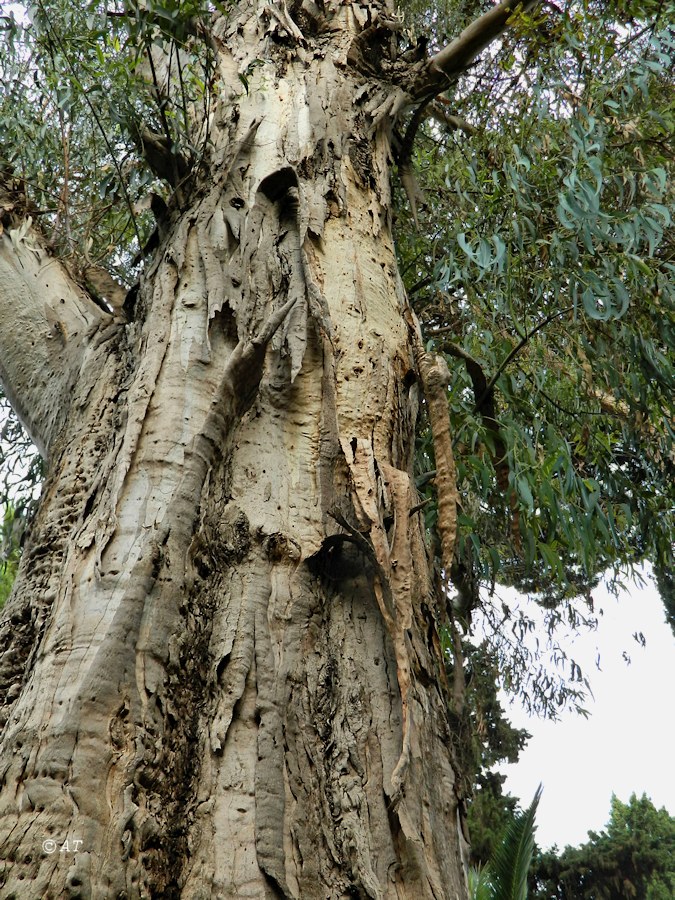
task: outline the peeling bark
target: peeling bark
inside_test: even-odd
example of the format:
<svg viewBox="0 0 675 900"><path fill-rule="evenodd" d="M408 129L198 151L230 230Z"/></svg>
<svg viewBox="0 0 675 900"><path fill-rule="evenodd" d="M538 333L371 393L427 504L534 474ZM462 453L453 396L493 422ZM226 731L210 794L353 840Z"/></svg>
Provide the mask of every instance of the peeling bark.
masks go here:
<svg viewBox="0 0 675 900"><path fill-rule="evenodd" d="M0 623L0 897L40 896L131 897L465 898L447 707L436 630L437 613L411 481L418 376L391 234L390 133L409 98L404 89L361 63L366 48L386 45L392 30L375 6L237 8L215 22L212 38L218 49L218 102L211 127L213 153L141 280L136 321L116 324L104 343L83 327L71 353L57 355L25 338L24 352L37 373L56 378L54 422L44 429L45 408L19 363L2 370L51 460L44 495L22 562L17 586ZM63 322L84 307L97 324L101 317L65 275L59 297L45 287L48 308L64 299ZM47 853L43 841L70 842L68 851ZM23 326L39 335L41 311ZM248 94L237 76L248 71ZM9 335L0 329L3 358Z"/></svg>

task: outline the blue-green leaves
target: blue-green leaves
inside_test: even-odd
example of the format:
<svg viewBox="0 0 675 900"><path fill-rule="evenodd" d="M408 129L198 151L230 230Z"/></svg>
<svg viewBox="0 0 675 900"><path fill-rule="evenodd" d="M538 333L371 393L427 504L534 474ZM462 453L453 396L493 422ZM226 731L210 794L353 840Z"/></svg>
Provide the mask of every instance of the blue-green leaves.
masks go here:
<svg viewBox="0 0 675 900"><path fill-rule="evenodd" d="M507 248L501 236L497 234L492 235L490 241L483 237L479 238L477 245L473 246L469 244L465 233L458 233L457 238L457 243L468 259L476 265L479 279L487 272L503 273L506 264Z"/></svg>
<svg viewBox="0 0 675 900"><path fill-rule="evenodd" d="M449 391L461 501L459 547L470 548L484 585L504 581L536 594L548 608L589 592L599 573L650 559L663 569L673 566L672 535L675 528L675 373L675 172L675 83L675 3L665 3L656 30L637 23L617 27L597 17L597 7L581 1L555 20L544 55L508 46L508 75L480 65L469 81L446 98L453 112L471 122L472 132L444 136L434 123L417 162L427 181L428 241L420 234L399 241L411 284L423 285L413 296L433 349L446 353L454 378ZM480 88L492 78L493 92L489 96Z"/></svg>

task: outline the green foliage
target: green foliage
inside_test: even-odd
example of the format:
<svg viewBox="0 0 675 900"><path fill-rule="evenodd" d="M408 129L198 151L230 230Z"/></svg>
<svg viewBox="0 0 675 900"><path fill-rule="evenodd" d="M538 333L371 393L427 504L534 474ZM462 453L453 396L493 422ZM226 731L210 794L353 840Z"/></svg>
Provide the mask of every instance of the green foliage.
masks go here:
<svg viewBox="0 0 675 900"><path fill-rule="evenodd" d="M0 609L4 605L13 585L20 556L20 544L23 533L34 512L42 477L42 462L30 440L17 420L0 390L0 510L2 514L0 521Z"/></svg>
<svg viewBox="0 0 675 900"><path fill-rule="evenodd" d="M175 160L184 158L196 164L208 145L208 132L193 133L194 110L207 113L210 101L211 54L200 33L201 19L210 14L210 4L148 0L140 5L130 0L112 9L98 0L76 5L62 0L41 0L26 5L26 16L18 20L11 11L0 18L0 70L0 168L7 168L22 180L33 215L61 255L75 258L76 263L104 265L123 281L132 282L132 263L155 225L147 209L150 192L166 193L138 150L140 127L160 136ZM170 72L160 71L153 60L152 47L162 47L170 58Z"/></svg>
<svg viewBox="0 0 675 900"><path fill-rule="evenodd" d="M471 850L471 865L479 867L489 859L506 826L513 818L517 800L502 790L506 777L494 770L502 762L515 763L530 736L525 730L514 728L507 719L498 694L498 664L486 641L476 647L466 638L463 642L465 690L464 700L460 714L449 710L452 726L451 733L458 780L456 788L459 795L468 799L466 822ZM445 656L448 681L453 682L453 656L448 635Z"/></svg>
<svg viewBox="0 0 675 900"><path fill-rule="evenodd" d="M675 895L675 819L664 808L657 810L645 794L639 800L634 793L626 805L613 796L610 819L606 830L599 833L589 832L589 842L576 848L568 847L559 855L555 850L535 856L531 876L531 896L545 900L646 900L668 900Z"/></svg>
<svg viewBox="0 0 675 900"><path fill-rule="evenodd" d="M541 794L541 785L537 790L530 806L527 810L515 814L508 824L487 865L470 873L469 887L471 900L526 900L528 893L528 873L534 848L535 815Z"/></svg>
<svg viewBox="0 0 675 900"><path fill-rule="evenodd" d="M471 865L479 866L487 862L506 826L513 818L517 800L501 790L506 777L493 770L502 762L515 763L530 736L525 730L514 728L507 719L497 690L498 666L486 643L476 646L464 640L466 691L461 716L453 715L453 739L457 766L463 780L460 790L464 796L470 797L468 808L467 823L471 848ZM453 672L448 653L448 679L452 682Z"/></svg>
<svg viewBox="0 0 675 900"><path fill-rule="evenodd" d="M419 139L415 165L426 199L415 231L399 222L398 242L403 274L429 346L446 356L452 372L449 396L460 493L458 557L468 557L482 589L479 605L514 689L530 693L533 681L544 684L531 659L518 659L520 639L531 626L496 598L498 582L532 594L548 610L551 632L563 618L575 623L594 620L592 589L604 572L616 580L646 560L652 563L667 601L675 525L675 372L675 193L673 174L675 119L675 4L658 4L658 17L647 2L628 8L615 3L574 2L557 13L544 6L518 20L517 27L480 59L471 73L428 109L432 114ZM584 675L568 660L572 692L563 690L554 676L534 700L534 706L551 711L567 699L579 704L584 688ZM418 473L435 468L428 434L419 435ZM434 527L432 504L426 522Z"/></svg>
<svg viewBox="0 0 675 900"><path fill-rule="evenodd" d="M527 876L534 848L534 823L536 811L541 794L541 785L537 790L529 808L515 817L508 827L490 862L491 877L493 888L493 897L497 900L524 900L527 896Z"/></svg>
<svg viewBox="0 0 675 900"><path fill-rule="evenodd" d="M20 548L19 544L23 523L21 514L12 505L6 505L0 531L0 610L10 593L17 571L20 554Z"/></svg>
<svg viewBox="0 0 675 900"><path fill-rule="evenodd" d="M654 572L656 583L664 604L667 622L675 634L675 576L672 569L668 569L664 567L657 567Z"/></svg>
<svg viewBox="0 0 675 900"><path fill-rule="evenodd" d="M515 797L503 793L503 787L506 777L495 771L480 772L476 777L474 791L469 808L467 819L471 848L471 865L479 869L487 863L504 831L514 815L518 801Z"/></svg>
<svg viewBox="0 0 675 900"><path fill-rule="evenodd" d="M468 887L470 900L491 900L492 896L491 886L489 878L489 871L485 868L470 868L468 875Z"/></svg>
<svg viewBox="0 0 675 900"><path fill-rule="evenodd" d="M0 388L0 509L13 508L25 519L30 518L35 506L43 473L42 461L36 453L34 446L13 413Z"/></svg>

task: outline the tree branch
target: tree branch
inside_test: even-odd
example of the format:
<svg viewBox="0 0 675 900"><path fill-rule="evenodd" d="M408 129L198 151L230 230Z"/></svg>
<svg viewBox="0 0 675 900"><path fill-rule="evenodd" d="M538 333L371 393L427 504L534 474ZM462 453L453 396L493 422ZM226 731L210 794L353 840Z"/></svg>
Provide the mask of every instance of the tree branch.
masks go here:
<svg viewBox="0 0 675 900"><path fill-rule="evenodd" d="M431 105L429 112L432 118L442 125L449 131L461 131L470 136L477 133L477 128L465 119L456 115L448 113L442 106L439 100L438 100Z"/></svg>
<svg viewBox="0 0 675 900"><path fill-rule="evenodd" d="M425 70L413 89L414 95L420 100L439 93L464 72L474 59L491 43L505 31L509 19L515 10L519 8L524 12L528 12L538 4L539 0L504 0L464 29L459 36L429 59Z"/></svg>
<svg viewBox="0 0 675 900"><path fill-rule="evenodd" d="M413 218L417 225L417 201L423 199L415 178L411 162L413 146L420 126L429 114L429 103L462 74L479 53L504 32L509 19L517 8L527 12L538 4L541 0L504 0L471 24L448 45L429 59L420 76L414 80L410 92L418 104L409 123L399 151L396 157L400 178L410 204ZM455 116L443 116L443 124L452 129L459 128L469 134L475 131L469 123ZM440 110L436 107L431 113L441 121Z"/></svg>
<svg viewBox="0 0 675 900"><path fill-rule="evenodd" d="M569 306L562 310L556 311L547 316L535 325L531 331L526 333L509 353L500 365L490 381L482 395L476 402L475 407L475 411L479 411L483 403L493 389L500 376L509 364L534 335L551 322L560 317L572 311L575 306Z"/></svg>
<svg viewBox="0 0 675 900"><path fill-rule="evenodd" d="M7 194L0 184L0 217L4 229L0 237L0 378L5 394L42 456L46 458L67 417L74 385L93 336L112 322L113 317L98 307L75 281L61 262L49 254L41 235L32 225L31 218L16 217L7 212Z"/></svg>

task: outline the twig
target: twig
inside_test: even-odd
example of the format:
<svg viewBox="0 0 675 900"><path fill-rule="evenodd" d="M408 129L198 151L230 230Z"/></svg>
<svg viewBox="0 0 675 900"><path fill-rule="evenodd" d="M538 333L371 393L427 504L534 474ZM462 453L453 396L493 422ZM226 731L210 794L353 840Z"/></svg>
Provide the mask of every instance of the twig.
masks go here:
<svg viewBox="0 0 675 900"><path fill-rule="evenodd" d="M483 403L494 387L501 374L512 360L529 341L532 337L548 324L557 318L561 317L574 309L574 305L551 314L539 322L530 332L525 334L500 365L497 370L488 383L482 395L475 403L474 412L479 411Z"/></svg>

